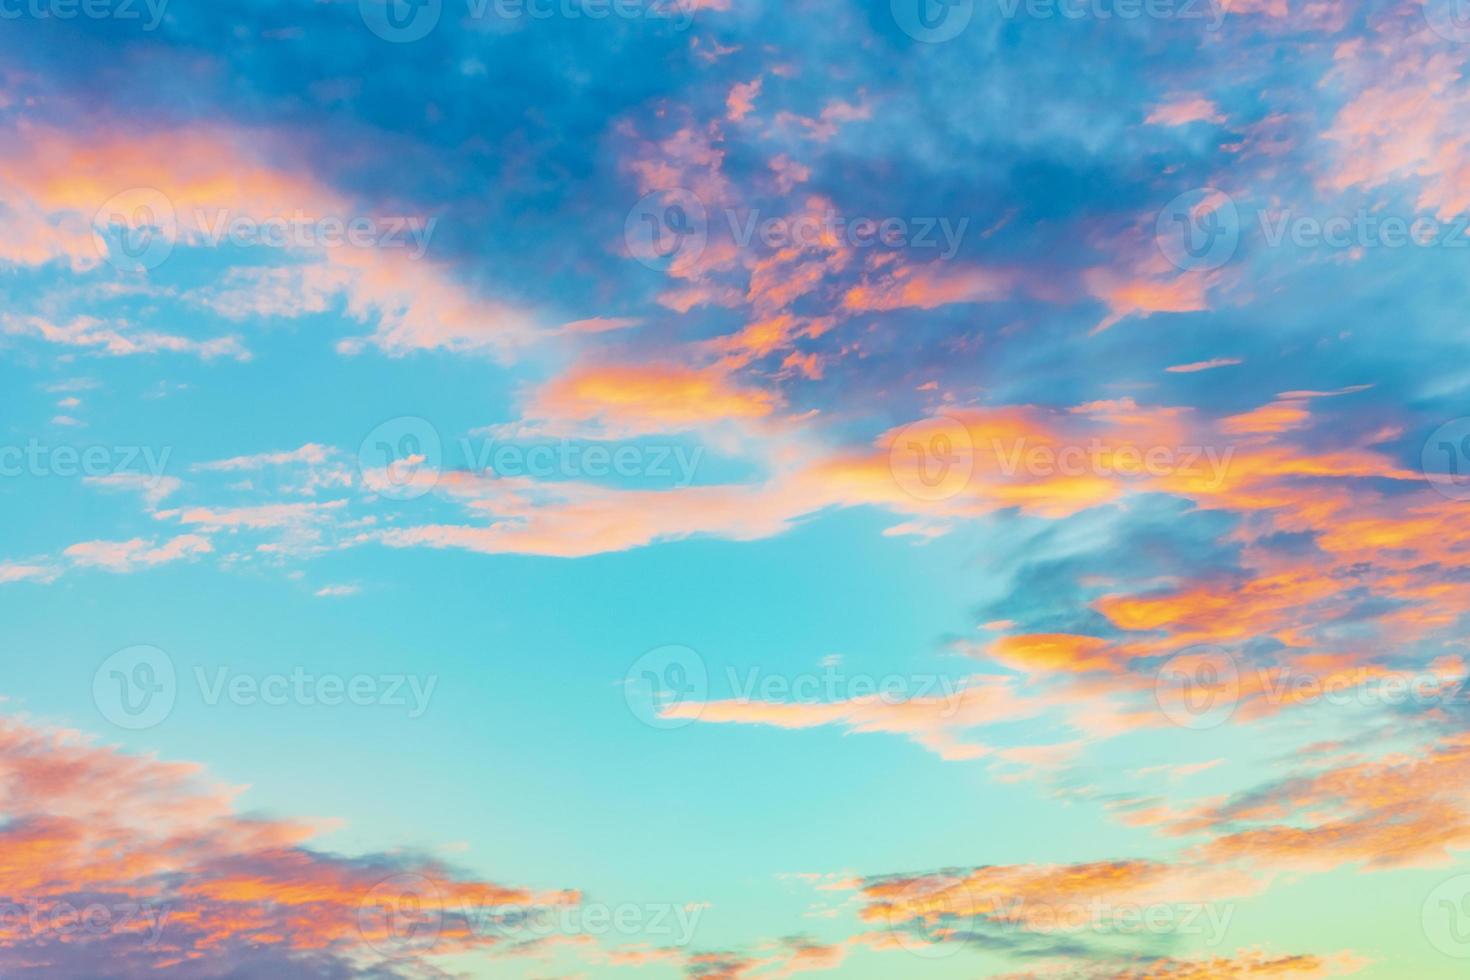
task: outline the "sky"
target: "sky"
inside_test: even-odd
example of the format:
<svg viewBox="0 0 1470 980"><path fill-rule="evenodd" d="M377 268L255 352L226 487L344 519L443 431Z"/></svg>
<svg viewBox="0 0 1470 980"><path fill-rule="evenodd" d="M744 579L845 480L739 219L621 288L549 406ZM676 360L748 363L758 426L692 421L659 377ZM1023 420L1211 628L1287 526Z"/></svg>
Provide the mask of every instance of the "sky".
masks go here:
<svg viewBox="0 0 1470 980"><path fill-rule="evenodd" d="M251 0L0 0L0 733L0 976L72 978L532 978L1164 980L1462 977L1470 963L1470 359L1470 18L1458 0Z"/></svg>

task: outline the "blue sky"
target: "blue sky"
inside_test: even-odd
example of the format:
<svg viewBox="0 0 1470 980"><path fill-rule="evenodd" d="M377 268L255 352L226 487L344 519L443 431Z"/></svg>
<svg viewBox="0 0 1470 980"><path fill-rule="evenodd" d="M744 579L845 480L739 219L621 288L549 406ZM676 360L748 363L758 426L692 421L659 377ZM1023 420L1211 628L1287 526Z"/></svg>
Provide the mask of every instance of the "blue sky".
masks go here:
<svg viewBox="0 0 1470 980"><path fill-rule="evenodd" d="M350 0L305 4L30 0L0 8L0 502L0 608L9 667L0 705L0 973L42 977L844 977L1157 978L1458 976L1470 951L1465 681L1470 441L1463 319L1470 220L1469 36L1448 2L863 0Z"/></svg>

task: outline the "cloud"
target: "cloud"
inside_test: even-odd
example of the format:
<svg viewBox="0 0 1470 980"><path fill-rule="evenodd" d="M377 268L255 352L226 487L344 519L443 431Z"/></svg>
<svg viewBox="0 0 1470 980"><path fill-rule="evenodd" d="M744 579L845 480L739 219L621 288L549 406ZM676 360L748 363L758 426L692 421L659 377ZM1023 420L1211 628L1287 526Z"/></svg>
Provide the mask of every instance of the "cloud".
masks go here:
<svg viewBox="0 0 1470 980"><path fill-rule="evenodd" d="M229 975L316 975L412 977L434 976L428 957L492 949L504 940L485 913L503 905L572 905L581 900L576 892L539 893L461 876L432 858L374 854L346 858L310 847L317 826L237 812L238 789L219 785L197 765L166 762L97 745L77 732L40 727L13 717L0 718L0 802L8 817L0 832L0 889L8 910L0 927L0 969L10 976L215 977Z"/></svg>
<svg viewBox="0 0 1470 980"><path fill-rule="evenodd" d="M63 553L75 566L87 568L96 568L115 573L130 573L140 569L182 560L188 560L214 551L209 539L197 534L185 534L166 540L161 544L142 538L119 541L96 540L75 544L65 549Z"/></svg>

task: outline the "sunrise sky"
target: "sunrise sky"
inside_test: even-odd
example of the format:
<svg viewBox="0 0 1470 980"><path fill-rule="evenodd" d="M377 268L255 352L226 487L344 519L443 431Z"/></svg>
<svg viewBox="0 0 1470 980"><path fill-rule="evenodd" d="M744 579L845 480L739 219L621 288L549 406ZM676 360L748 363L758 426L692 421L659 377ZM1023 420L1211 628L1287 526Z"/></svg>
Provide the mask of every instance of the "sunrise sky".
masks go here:
<svg viewBox="0 0 1470 980"><path fill-rule="evenodd" d="M1470 970L1470 650L1470 343L1470 16L1451 0L338 0L0 0L0 637L0 974L6 977L775 978L1453 978Z"/></svg>

